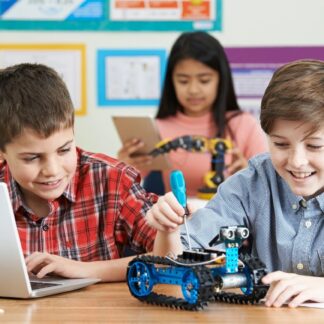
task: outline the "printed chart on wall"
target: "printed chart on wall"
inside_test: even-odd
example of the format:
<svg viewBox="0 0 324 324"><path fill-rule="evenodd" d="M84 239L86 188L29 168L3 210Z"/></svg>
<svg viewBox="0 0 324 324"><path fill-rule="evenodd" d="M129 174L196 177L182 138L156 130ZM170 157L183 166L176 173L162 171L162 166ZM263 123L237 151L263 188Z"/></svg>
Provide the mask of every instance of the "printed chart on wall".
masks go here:
<svg viewBox="0 0 324 324"><path fill-rule="evenodd" d="M166 51L157 49L134 50L113 49L109 50L98 50L97 59L98 64L97 68L98 78L98 103L100 107L109 106L156 106L161 95L161 91L166 61Z"/></svg>
<svg viewBox="0 0 324 324"><path fill-rule="evenodd" d="M75 110L76 115L84 115L86 112L86 93L85 56L85 46L82 44L69 45L61 44L50 44L46 45L32 44L0 44L0 68L2 68L21 63L38 63L47 65L54 69L63 79L69 91Z"/></svg>
<svg viewBox="0 0 324 324"><path fill-rule="evenodd" d="M221 30L222 6L222 0L108 0L14 0L0 0L0 29L53 30L90 30L129 31L146 31L169 30L181 31L190 30Z"/></svg>
<svg viewBox="0 0 324 324"><path fill-rule="evenodd" d="M251 113L259 119L261 100L265 90L275 70L282 65L295 60L304 59L315 59L324 60L324 47L249 47L237 48L225 48L226 52L229 59L233 77L235 91L238 98L239 104L242 109Z"/></svg>
<svg viewBox="0 0 324 324"><path fill-rule="evenodd" d="M161 30L221 30L221 6L222 2L219 0L111 0L109 8L110 18L111 22L119 23L122 28L123 21L125 29L133 28L138 29Z"/></svg>

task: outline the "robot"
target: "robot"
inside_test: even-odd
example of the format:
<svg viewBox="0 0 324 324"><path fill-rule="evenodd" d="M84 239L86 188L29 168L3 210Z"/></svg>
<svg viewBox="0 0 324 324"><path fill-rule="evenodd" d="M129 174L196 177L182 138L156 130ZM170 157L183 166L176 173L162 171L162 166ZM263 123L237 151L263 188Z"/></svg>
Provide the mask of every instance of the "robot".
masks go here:
<svg viewBox="0 0 324 324"><path fill-rule="evenodd" d="M266 295L268 287L262 284L261 280L267 273L265 266L259 259L247 254L239 254L239 249L243 241L249 237L249 230L244 226L229 226L221 227L219 232L209 244L210 248L206 249L191 249L190 238L186 224L186 216L188 212L186 205L185 185L182 173L177 171L171 174L171 186L174 194L185 211L185 219L189 249L176 257L138 256L129 263L127 273L127 281L130 292L138 300L152 304L188 310L198 310L204 308L211 300L233 303L252 304L256 303ZM176 285L181 287L182 298L155 293L152 288L160 284ZM231 288L240 288L242 293L225 292ZM222 243L225 248L225 254L215 247Z"/></svg>
<svg viewBox="0 0 324 324"><path fill-rule="evenodd" d="M215 138L209 139L202 136L196 136L186 135L171 140L167 139L158 143L154 149L149 154L155 157L161 154L166 154L172 150L176 150L179 148L192 152L198 152L202 153L206 152L210 152L212 156L211 163L211 170L206 173L203 179L204 186L198 190L198 198L209 200L217 191L218 186L224 181L224 168L225 164L224 159L226 151L233 147L232 143L229 139Z"/></svg>
<svg viewBox="0 0 324 324"><path fill-rule="evenodd" d="M225 256L212 247L206 251L201 249L185 251L176 258L149 256L138 256L129 263L127 274L127 281L130 293L139 300L151 304L189 310L203 309L212 300L231 303L254 304L264 297L267 291L267 287L261 283L261 279L267 272L263 263L259 260L248 255L238 255L238 249L243 239L248 238L249 230L243 226L229 226L220 229L218 243L225 243ZM153 288L159 284L177 285L181 287L183 298L154 293ZM241 288L242 294L224 291L231 288Z"/></svg>

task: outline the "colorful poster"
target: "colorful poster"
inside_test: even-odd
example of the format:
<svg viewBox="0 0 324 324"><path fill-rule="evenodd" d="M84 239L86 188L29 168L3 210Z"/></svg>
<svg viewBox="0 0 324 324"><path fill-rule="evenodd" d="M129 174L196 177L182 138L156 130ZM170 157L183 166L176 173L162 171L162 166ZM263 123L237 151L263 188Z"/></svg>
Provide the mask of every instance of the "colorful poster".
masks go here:
<svg viewBox="0 0 324 324"><path fill-rule="evenodd" d="M197 0L193 1L189 0L176 1L172 0L166 0L162 1L156 0L144 0L140 1L134 0L112 0L110 3L110 14L111 20L119 20L136 21L140 20L147 21L170 21L193 20L211 20L215 19L215 12L216 8L215 4L215 0Z"/></svg>
<svg viewBox="0 0 324 324"><path fill-rule="evenodd" d="M178 26L178 30L187 29L183 26L191 26L190 29L219 30L221 27L220 14L221 8L221 4L220 0L111 0L109 8L109 17L112 22L120 23L123 22L136 26L135 22L141 22L143 26L147 25L152 26L152 30L169 29L171 26ZM175 27L170 28L177 30Z"/></svg>
<svg viewBox="0 0 324 324"><path fill-rule="evenodd" d="M246 111L248 111L259 118L261 100L265 90L275 70L282 65L291 61L302 59L315 59L324 60L324 47L246 47L242 48L234 47L225 49L230 62L236 94L241 108Z"/></svg>
<svg viewBox="0 0 324 324"><path fill-rule="evenodd" d="M173 30L177 31L194 30L221 30L222 5L222 0L101 0L0 0L0 29L10 29L17 30L21 29L32 30L90 30L129 31L140 31Z"/></svg>

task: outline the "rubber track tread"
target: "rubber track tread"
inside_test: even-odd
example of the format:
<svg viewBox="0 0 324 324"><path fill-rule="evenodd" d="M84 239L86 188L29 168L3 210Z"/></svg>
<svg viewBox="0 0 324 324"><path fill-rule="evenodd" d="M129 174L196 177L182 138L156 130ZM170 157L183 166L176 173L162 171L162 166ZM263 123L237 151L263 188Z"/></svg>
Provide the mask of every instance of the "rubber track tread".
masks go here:
<svg viewBox="0 0 324 324"><path fill-rule="evenodd" d="M147 296L143 297L133 296L140 300L150 304L174 308L194 311L195 310L203 309L211 299L221 302L240 304L255 304L267 294L268 287L263 285L261 281L262 277L266 274L265 266L260 260L249 255L241 255L240 259L249 269L251 273L254 273L253 280L253 292L249 295L239 294L228 292L224 292L214 293L214 279L209 269L204 266L190 266L193 262L189 260L177 259L177 261L188 264L198 277L200 284L198 301L194 304L190 304L182 298L178 298L152 292ZM144 255L135 258L132 262L138 261L142 261L149 264L158 265L176 266L172 261L163 257L150 256Z"/></svg>
<svg viewBox="0 0 324 324"><path fill-rule="evenodd" d="M188 303L185 299L181 298L177 298L172 296L168 296L163 294L159 294L152 292L147 296L142 297L134 296L136 298L147 303L160 306L165 306L173 308L193 311L197 310L202 309L207 306L207 302L213 298L214 292L214 280L210 271L207 267L203 266L193 266L195 267L190 267L195 273L197 275L199 282L198 299L196 303L192 304ZM142 261L148 264L158 265L162 265L175 266L175 264L171 261L166 258L160 257L143 255L145 256L137 256L132 262L138 261ZM177 261L181 261L178 258ZM182 263L185 260L181 260Z"/></svg>
<svg viewBox="0 0 324 324"><path fill-rule="evenodd" d="M243 255L240 255L240 259L245 265L245 266L249 268L250 272L255 274L253 280L253 290L252 294L248 295L225 292L215 293L214 297L216 301L239 304L254 304L258 303L261 299L265 297L268 289L268 286L263 285L261 281L262 277L267 273L265 266L259 259L246 254Z"/></svg>

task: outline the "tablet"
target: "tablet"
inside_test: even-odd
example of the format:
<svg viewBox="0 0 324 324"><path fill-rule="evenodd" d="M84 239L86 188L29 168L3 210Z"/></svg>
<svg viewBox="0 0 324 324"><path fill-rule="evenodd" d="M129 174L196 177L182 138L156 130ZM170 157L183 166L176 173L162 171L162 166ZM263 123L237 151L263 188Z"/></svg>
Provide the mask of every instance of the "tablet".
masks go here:
<svg viewBox="0 0 324 324"><path fill-rule="evenodd" d="M155 148L155 145L161 141L161 138L154 119L152 117L146 116L136 117L138 116L113 116L112 118L122 143L124 143L132 138L136 138L140 139L144 142L144 146L136 152L136 155L144 154L148 153ZM152 170L161 170L170 169L170 165L166 154L157 156L153 159L153 163L148 168Z"/></svg>

